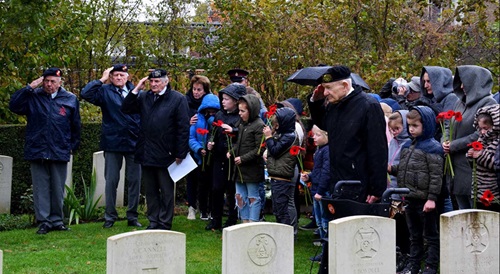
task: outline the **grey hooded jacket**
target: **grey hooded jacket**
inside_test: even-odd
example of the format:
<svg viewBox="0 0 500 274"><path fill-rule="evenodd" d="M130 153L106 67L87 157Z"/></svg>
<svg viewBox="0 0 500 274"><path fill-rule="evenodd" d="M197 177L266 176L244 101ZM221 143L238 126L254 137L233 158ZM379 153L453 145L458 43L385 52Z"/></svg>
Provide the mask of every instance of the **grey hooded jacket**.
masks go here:
<svg viewBox="0 0 500 274"><path fill-rule="evenodd" d="M434 102L429 106L436 112L441 112L451 110L454 106L458 100L457 96L453 92L453 79L452 72L448 68L433 66L423 66L422 71L420 79L421 83L421 87L423 92L422 96L424 96L431 99ZM432 94L429 95L424 83L423 77L425 73L429 73L428 74L432 88Z"/></svg>
<svg viewBox="0 0 500 274"><path fill-rule="evenodd" d="M466 65L457 67L453 83L454 92L459 99L452 109L456 112L462 112L462 121L458 122L453 119L450 126L453 130L450 146L450 154L455 175L453 179L449 178L450 187L452 194L459 195L469 195L471 192L472 176L471 178L472 170L470 164L465 155L469 148L467 144L477 140L479 135L473 124L475 115L478 109L488 105L497 104L490 93L493 85L493 80L490 71L482 67L470 65Z"/></svg>

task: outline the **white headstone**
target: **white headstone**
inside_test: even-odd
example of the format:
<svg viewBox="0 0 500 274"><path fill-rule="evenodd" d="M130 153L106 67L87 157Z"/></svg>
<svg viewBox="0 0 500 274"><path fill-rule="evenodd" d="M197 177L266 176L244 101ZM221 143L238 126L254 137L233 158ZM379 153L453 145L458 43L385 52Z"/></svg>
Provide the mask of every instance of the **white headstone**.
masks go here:
<svg viewBox="0 0 500 274"><path fill-rule="evenodd" d="M283 224L263 222L236 225L223 229L222 266L222 274L244 273L278 273L283 274L294 273L294 244L293 227Z"/></svg>
<svg viewBox="0 0 500 274"><path fill-rule="evenodd" d="M396 267L395 220L389 218L361 215L357 216L346 217L331 221L329 224L329 260L329 274L386 273L395 273Z"/></svg>
<svg viewBox="0 0 500 274"><path fill-rule="evenodd" d="M67 165L67 175L65 183L68 187L71 187L72 185L72 171L73 159L73 155L70 155L70 160Z"/></svg>
<svg viewBox="0 0 500 274"><path fill-rule="evenodd" d="M97 206L105 206L105 178L104 174L105 166L104 151L100 151L93 154L93 167L96 172L96 188L94 196L94 201L96 201L100 195L101 198ZM119 184L117 190L116 202L116 206L123 206L124 202L124 196L125 174L125 161L123 161L121 170L120 171L120 179Z"/></svg>
<svg viewBox="0 0 500 274"><path fill-rule="evenodd" d="M4 251L0 250L0 274L4 273L3 272L3 252Z"/></svg>
<svg viewBox="0 0 500 274"><path fill-rule="evenodd" d="M500 239L499 234L500 214L492 211L467 209L469 210L459 210L446 213L440 216L440 274L465 273L470 274L479 273L500 274L500 266L499 261L500 253Z"/></svg>
<svg viewBox="0 0 500 274"><path fill-rule="evenodd" d="M0 155L0 214L7 213L5 214L10 214L11 199L12 183L12 177L13 159L12 157Z"/></svg>
<svg viewBox="0 0 500 274"><path fill-rule="evenodd" d="M186 273L186 238L185 234L178 232L163 230L142 230L115 235L107 239L107 259L106 274L113 274L160 273L169 273L182 274Z"/></svg>

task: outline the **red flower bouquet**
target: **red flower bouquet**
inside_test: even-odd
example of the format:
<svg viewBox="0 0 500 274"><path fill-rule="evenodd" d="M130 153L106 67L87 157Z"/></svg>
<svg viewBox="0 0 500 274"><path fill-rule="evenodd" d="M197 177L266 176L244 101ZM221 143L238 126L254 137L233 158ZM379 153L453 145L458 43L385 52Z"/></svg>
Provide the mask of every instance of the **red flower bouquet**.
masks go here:
<svg viewBox="0 0 500 274"><path fill-rule="evenodd" d="M478 187L476 171L477 173L477 167L476 158L472 158L473 162L473 185L474 189L473 190L473 208L476 209L477 207L477 197ZM475 141L471 143L466 146L473 147L471 148L475 151L480 151L484 148L483 147L482 143L478 141Z"/></svg>
<svg viewBox="0 0 500 274"><path fill-rule="evenodd" d="M202 128L197 128L196 131L196 133L203 136L203 140L202 145L203 143L203 149L206 150L206 136L209 132L209 130ZM202 171L205 171L205 157L203 154L202 163Z"/></svg>
<svg viewBox="0 0 500 274"><path fill-rule="evenodd" d="M444 142L448 142L449 144L452 140L453 132L453 121L460 122L461 122L463 118L461 112L455 112L452 110L448 110L450 111L439 113L436 118L436 122L439 123L444 137ZM444 174L449 173L454 178L454 174L450 153L446 154L445 163L445 167ZM448 122L449 128L449 133L447 136L445 133L445 121L450 121Z"/></svg>
<svg viewBox="0 0 500 274"><path fill-rule="evenodd" d="M271 119L273 115L274 116L278 108L276 104L269 106L268 110L269 111L264 114L266 118L266 124L267 126L272 127L271 123ZM265 136L263 135L261 140L259 148L257 152L257 154L260 154L261 150L261 149L265 147L264 142L265 140Z"/></svg>

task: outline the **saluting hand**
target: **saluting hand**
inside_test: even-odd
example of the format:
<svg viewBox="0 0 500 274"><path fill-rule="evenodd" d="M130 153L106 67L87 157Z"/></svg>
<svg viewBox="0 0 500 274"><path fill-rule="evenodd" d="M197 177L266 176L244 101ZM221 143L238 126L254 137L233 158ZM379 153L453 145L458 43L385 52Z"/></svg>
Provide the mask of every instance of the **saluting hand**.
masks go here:
<svg viewBox="0 0 500 274"><path fill-rule="evenodd" d="M145 83L148 79L148 76L147 76L143 78L142 78L137 85L133 90L132 93L136 94L141 90L145 88Z"/></svg>
<svg viewBox="0 0 500 274"><path fill-rule="evenodd" d="M40 86L43 81L43 78L45 77L42 76L37 79L33 81L28 85L33 89L39 86Z"/></svg>
<svg viewBox="0 0 500 274"><path fill-rule="evenodd" d="M324 93L324 88L320 83L315 89L313 92L312 97L311 96L313 102L314 101L320 100L325 98Z"/></svg>
<svg viewBox="0 0 500 274"><path fill-rule="evenodd" d="M108 68L104 71L102 76L100 80L103 84L104 83L108 81L110 72L113 68L114 67L109 67L111 68Z"/></svg>

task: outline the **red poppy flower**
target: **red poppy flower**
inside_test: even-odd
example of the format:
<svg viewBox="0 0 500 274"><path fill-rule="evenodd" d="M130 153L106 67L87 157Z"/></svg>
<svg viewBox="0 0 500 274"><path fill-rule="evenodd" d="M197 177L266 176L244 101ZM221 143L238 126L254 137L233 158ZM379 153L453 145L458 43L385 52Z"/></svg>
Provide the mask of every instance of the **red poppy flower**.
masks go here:
<svg viewBox="0 0 500 274"><path fill-rule="evenodd" d="M298 146L292 146L290 150L290 154L293 156L297 156L298 155L300 151L300 147Z"/></svg>
<svg viewBox="0 0 500 274"><path fill-rule="evenodd" d="M478 141L475 141L471 143L466 146L472 147L475 151L479 151L483 149L483 147L482 143Z"/></svg>
<svg viewBox="0 0 500 274"><path fill-rule="evenodd" d="M494 197L493 193L489 190L486 190L483 194L482 198L483 198L491 202L492 200L493 202Z"/></svg>
<svg viewBox="0 0 500 274"><path fill-rule="evenodd" d="M455 119L457 122L461 122L463 118L462 115L462 113L460 112L455 112L454 115Z"/></svg>
<svg viewBox="0 0 500 274"><path fill-rule="evenodd" d="M269 106L269 111L267 113L268 117L270 117L274 115L276 113L277 109L277 105L276 104L272 104L274 105Z"/></svg>
<svg viewBox="0 0 500 274"><path fill-rule="evenodd" d="M223 123L223 121L221 120L216 120L218 121L214 121L212 124L212 126L219 127L221 127Z"/></svg>
<svg viewBox="0 0 500 274"><path fill-rule="evenodd" d="M209 133L209 130L201 128L197 128L196 131L196 133L201 135L205 135Z"/></svg>
<svg viewBox="0 0 500 274"><path fill-rule="evenodd" d="M445 113L439 113L436 118L436 122L440 123L441 122L445 119L444 118Z"/></svg>
<svg viewBox="0 0 500 274"><path fill-rule="evenodd" d="M455 115L454 111L450 110L447 112L443 112L444 118L446 120L450 120L453 116L454 118L454 113Z"/></svg>
<svg viewBox="0 0 500 274"><path fill-rule="evenodd" d="M491 201L484 198L484 196L480 198L481 203L486 207L489 207L491 205Z"/></svg>

